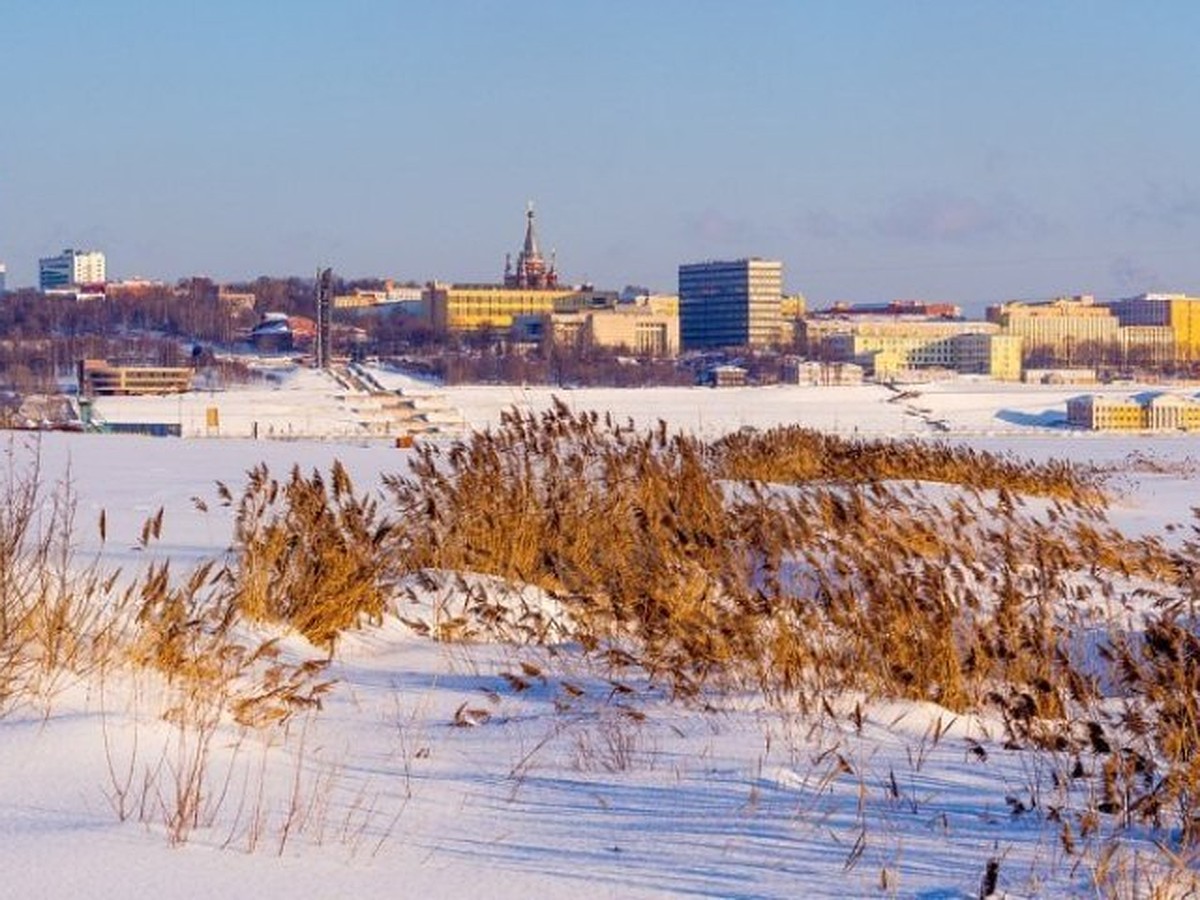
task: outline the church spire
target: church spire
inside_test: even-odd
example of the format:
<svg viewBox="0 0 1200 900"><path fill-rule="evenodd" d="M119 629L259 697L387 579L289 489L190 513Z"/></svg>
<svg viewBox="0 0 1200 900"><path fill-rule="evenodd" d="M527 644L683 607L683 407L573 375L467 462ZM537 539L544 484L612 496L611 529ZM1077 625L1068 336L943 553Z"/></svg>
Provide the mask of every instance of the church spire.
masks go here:
<svg viewBox="0 0 1200 900"><path fill-rule="evenodd" d="M534 225L534 221L535 215L533 202L529 201L527 205L526 217L527 221L523 250L524 255L530 259L541 259L538 247Z"/></svg>
<svg viewBox="0 0 1200 900"><path fill-rule="evenodd" d="M530 201L527 206L526 215L526 226L523 246L517 257L515 269L510 268L507 257L504 282L507 287L544 289L557 287L557 275L553 262L548 268L539 250L534 223L534 204Z"/></svg>

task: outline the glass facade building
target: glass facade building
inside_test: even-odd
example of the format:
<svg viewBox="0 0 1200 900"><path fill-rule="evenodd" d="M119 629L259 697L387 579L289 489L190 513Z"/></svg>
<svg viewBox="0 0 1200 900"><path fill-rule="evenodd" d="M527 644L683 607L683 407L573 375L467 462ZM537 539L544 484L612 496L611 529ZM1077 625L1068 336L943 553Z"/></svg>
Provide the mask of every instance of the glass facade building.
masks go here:
<svg viewBox="0 0 1200 900"><path fill-rule="evenodd" d="M734 346L769 346L779 343L781 331L782 262L752 258L733 261L715 261L681 265L679 269L679 308L681 341L684 350Z"/></svg>

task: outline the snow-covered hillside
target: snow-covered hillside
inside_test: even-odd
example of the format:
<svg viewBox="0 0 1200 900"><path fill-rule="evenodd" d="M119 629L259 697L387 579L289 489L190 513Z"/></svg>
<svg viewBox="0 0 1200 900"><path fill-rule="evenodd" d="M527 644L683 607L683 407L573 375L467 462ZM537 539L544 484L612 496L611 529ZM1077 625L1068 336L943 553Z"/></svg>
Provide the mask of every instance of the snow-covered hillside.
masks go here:
<svg viewBox="0 0 1200 900"><path fill-rule="evenodd" d="M1012 897L1092 895L1188 884L1189 860L1172 875L1168 832L1107 818L1069 847L1055 810L1088 806L1083 785L1062 776L1075 763L1067 753L1007 745L996 716L953 713L931 703L838 696L817 710L790 709L751 691L715 691L681 702L634 670L622 681L562 633L545 646L481 639L437 643L424 632L459 618L476 592L521 616L532 607L558 618L553 600L529 588L506 590L471 574L443 573L404 584L394 613L339 640L321 679L332 682L317 708L300 711L281 729L244 728L231 719L181 716L179 695L153 669L119 666L55 685L52 698L19 706L0 719L0 855L6 896L575 897L978 897L991 869L998 893ZM239 490L252 466L327 471L340 459L358 489L375 493L388 473L404 473L411 454L338 418L349 403L306 376L282 388L160 400L117 399L98 406L109 420L165 415L199 423L205 404L220 403L225 424L272 420L274 436L314 433L313 422L352 440L287 441L51 434L6 445L18 470L39 456L43 484L69 483L75 493L75 560L123 570L126 581L152 561L169 560L177 572L227 552L233 515L217 502L217 481ZM1182 539L1200 498L1194 475L1200 449L1196 438L1076 435L1050 427L1073 391L973 383L930 386L900 403L886 388L579 390L559 394L565 404L650 428L658 419L705 437L792 422L847 435L929 437L1037 459L1060 456L1110 467L1111 520L1128 534ZM471 428L495 426L502 408L547 409L553 392L542 389L429 387L378 371L381 386L421 394ZM282 662L324 661L325 652L286 632L272 648ZM169 816L190 789L199 788L193 826L173 827ZM142 542L143 522L163 509L159 538Z"/></svg>

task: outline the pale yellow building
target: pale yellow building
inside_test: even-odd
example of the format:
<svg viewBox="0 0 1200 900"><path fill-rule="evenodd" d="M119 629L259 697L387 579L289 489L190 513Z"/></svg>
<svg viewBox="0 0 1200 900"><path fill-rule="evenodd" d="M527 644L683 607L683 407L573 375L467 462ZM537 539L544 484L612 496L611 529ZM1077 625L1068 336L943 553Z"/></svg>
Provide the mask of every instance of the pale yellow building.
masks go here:
<svg viewBox="0 0 1200 900"><path fill-rule="evenodd" d="M854 363L842 362L820 362L789 357L781 363L781 383L814 386L846 386L861 385L864 377L863 367Z"/></svg>
<svg viewBox="0 0 1200 900"><path fill-rule="evenodd" d="M1070 363L1073 355L1081 354L1087 346L1117 346L1120 323L1116 315L1106 306L1097 304L1092 295L1079 295L1071 297L1061 297L1045 302L1014 301L989 307L987 311L988 321L1000 325L1006 334L1022 337L1026 353L1043 349Z"/></svg>
<svg viewBox="0 0 1200 900"><path fill-rule="evenodd" d="M781 300L780 313L781 317L786 320L796 320L804 318L807 312L807 301L803 294L793 294L791 295L784 295Z"/></svg>
<svg viewBox="0 0 1200 900"><path fill-rule="evenodd" d="M652 293L636 297L632 302L633 306L647 309L656 314L674 317L678 320L679 312L679 299L677 294L666 294Z"/></svg>
<svg viewBox="0 0 1200 900"><path fill-rule="evenodd" d="M598 346L614 348L626 348L637 355L663 357L678 355L680 338L678 314L672 315L657 313L648 308L634 308L619 307L613 309L584 313L588 320L590 338Z"/></svg>
<svg viewBox="0 0 1200 900"><path fill-rule="evenodd" d="M1176 342L1176 330L1167 326L1143 325L1130 325L1119 328L1119 338L1122 363L1127 366L1157 366L1172 362L1181 354Z"/></svg>
<svg viewBox="0 0 1200 900"><path fill-rule="evenodd" d="M1175 394L1162 393L1149 397L1118 397L1096 394L1089 394L1069 399L1067 403L1067 423L1074 427L1095 430L1134 431L1200 431L1200 403L1196 399Z"/></svg>
<svg viewBox="0 0 1200 900"><path fill-rule="evenodd" d="M1002 334L999 324L921 319L856 317L852 319L809 319L804 324L804 342L808 356L821 360L857 362L871 370L876 378L889 378L909 369L945 369L967 374L984 374L999 380L1020 381L1022 343L1019 337Z"/></svg>
<svg viewBox="0 0 1200 900"><path fill-rule="evenodd" d="M804 319L807 313L807 301L803 294L794 294L792 295L784 295L781 300L780 312L781 326L780 330L779 343L784 346L797 344L801 338L800 330Z"/></svg>
<svg viewBox="0 0 1200 900"><path fill-rule="evenodd" d="M680 341L678 315L656 311L653 304L640 302L572 313L557 313L518 317L514 326L519 339L537 341L549 338L561 346L577 346L584 343L616 350L623 349L638 356L672 357L678 354Z"/></svg>

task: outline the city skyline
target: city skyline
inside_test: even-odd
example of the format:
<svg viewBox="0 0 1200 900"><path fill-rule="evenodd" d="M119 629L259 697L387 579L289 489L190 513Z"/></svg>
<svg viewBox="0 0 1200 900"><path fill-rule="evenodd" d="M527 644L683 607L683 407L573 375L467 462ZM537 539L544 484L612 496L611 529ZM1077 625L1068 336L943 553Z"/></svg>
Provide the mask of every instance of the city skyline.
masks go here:
<svg viewBox="0 0 1200 900"><path fill-rule="evenodd" d="M535 201L544 252L555 250L563 280L619 288L629 282L672 292L680 263L759 256L783 261L785 289L804 293L814 305L916 298L960 303L969 316L1000 300L1082 293L1111 297L1158 290L1200 291L1200 181L1189 159L1199 129L1188 99L1200 67L1189 45L1200 9L1178 1L1143 8L1117 3L974 4L627 2L581 5L460 3L425 5L374 2L180 6L119 0L103 4L52 2L6 8L0 86L6 122L0 134L0 253L11 289L36 283L38 259L70 245L104 250L116 277L252 279L258 275L305 275L324 264L343 276L492 281L519 233L526 201Z"/></svg>

